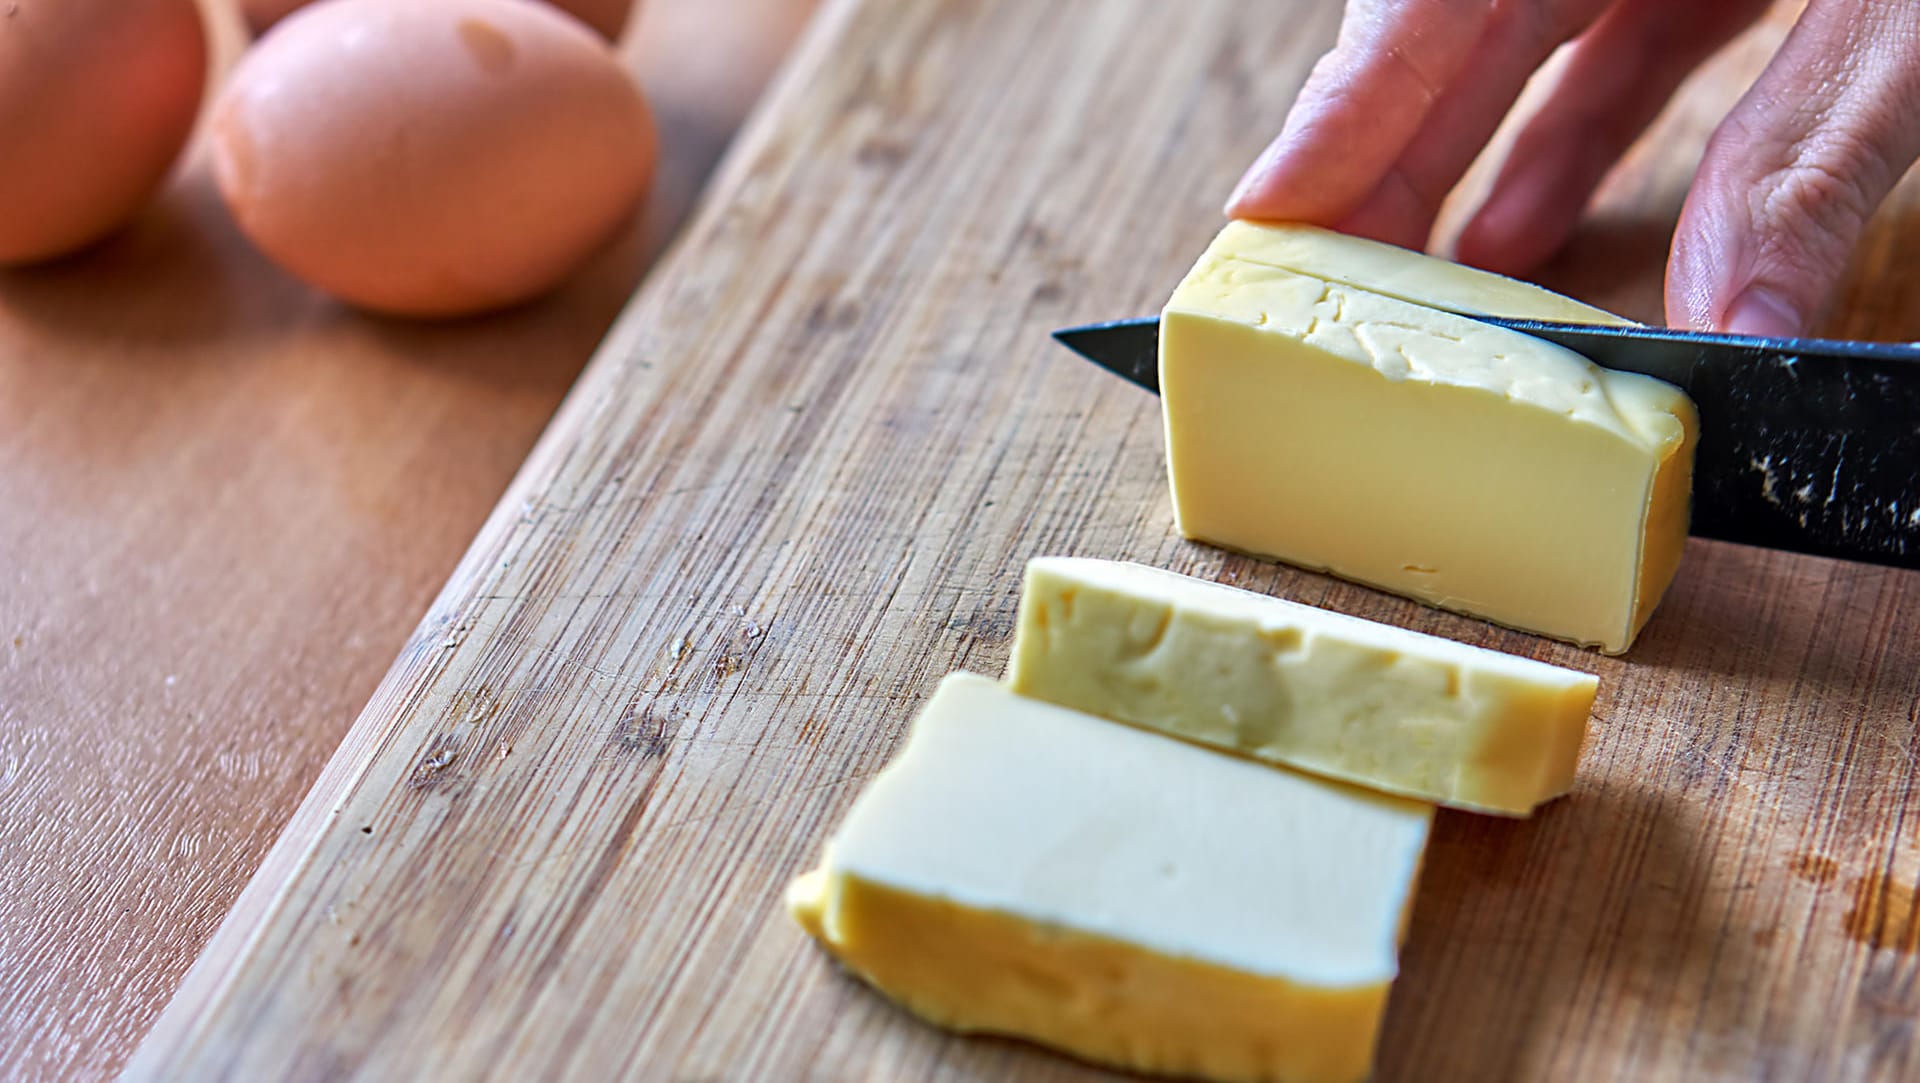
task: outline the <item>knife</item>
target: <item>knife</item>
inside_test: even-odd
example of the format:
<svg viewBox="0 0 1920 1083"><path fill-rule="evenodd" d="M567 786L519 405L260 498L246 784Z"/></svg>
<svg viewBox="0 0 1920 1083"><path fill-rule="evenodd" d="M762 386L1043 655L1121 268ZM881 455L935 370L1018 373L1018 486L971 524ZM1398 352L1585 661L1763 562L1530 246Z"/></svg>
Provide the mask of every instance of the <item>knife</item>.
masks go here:
<svg viewBox="0 0 1920 1083"><path fill-rule="evenodd" d="M1694 475L1691 534L1712 539L1904 568L1920 568L1920 345L1791 338L1761 338L1641 327L1551 323L1473 315L1480 321L1539 337L1580 353L1602 367L1652 376L1682 388L1697 405L1700 427ZM1145 318L1093 324L1053 332L1062 345L1157 395L1159 319Z"/></svg>

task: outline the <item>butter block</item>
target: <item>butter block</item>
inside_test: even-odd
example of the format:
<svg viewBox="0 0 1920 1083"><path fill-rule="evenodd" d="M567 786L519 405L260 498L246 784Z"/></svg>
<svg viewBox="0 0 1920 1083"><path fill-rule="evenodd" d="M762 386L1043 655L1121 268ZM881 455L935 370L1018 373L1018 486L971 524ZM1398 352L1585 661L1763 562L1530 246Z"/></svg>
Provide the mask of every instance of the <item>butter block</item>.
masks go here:
<svg viewBox="0 0 1920 1083"><path fill-rule="evenodd" d="M1606 370L1559 346L1444 311L1278 265L1259 227L1237 222L1221 234L1173 294L1162 316L1160 375L1177 528L1188 538L1337 574L1434 605L1615 653L1624 652L1650 615L1676 571L1686 535L1697 415L1682 391L1649 377ZM1510 281L1407 252L1387 248L1407 264L1390 284L1405 295L1452 302L1477 297L1496 314L1565 315ZM1336 271L1350 278L1379 277L1384 247L1368 243ZM1337 234L1314 242L1337 250Z"/></svg>
<svg viewBox="0 0 1920 1083"><path fill-rule="evenodd" d="M1094 1061L1129 1069L1221 1080L1348 1081L1366 1077L1431 819L1432 807L1316 779L1020 697L982 676L946 677L915 723L903 750L860 796L815 871L795 881L787 901L796 920L845 966L916 1014L943 1027L1024 1037Z"/></svg>
<svg viewBox="0 0 1920 1083"><path fill-rule="evenodd" d="M1598 684L1590 675L1136 564L1055 556L1029 561L1006 683L1020 695L1357 784L1474 811L1521 815L1570 789Z"/></svg>

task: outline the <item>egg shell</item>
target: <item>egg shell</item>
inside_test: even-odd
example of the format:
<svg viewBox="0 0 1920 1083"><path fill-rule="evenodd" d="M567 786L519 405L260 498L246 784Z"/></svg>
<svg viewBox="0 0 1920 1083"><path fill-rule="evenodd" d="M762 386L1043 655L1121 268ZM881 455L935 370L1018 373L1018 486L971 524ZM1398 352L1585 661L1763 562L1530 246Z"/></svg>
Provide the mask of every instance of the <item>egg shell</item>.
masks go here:
<svg viewBox="0 0 1920 1083"><path fill-rule="evenodd" d="M191 132L205 86L208 58L205 30L195 0L0 0L0 264L30 262L65 254L93 242L127 222L159 188Z"/></svg>
<svg viewBox="0 0 1920 1083"><path fill-rule="evenodd" d="M596 29L610 41L617 40L628 23L635 4L633 0L546 0L550 3L567 11Z"/></svg>
<svg viewBox="0 0 1920 1083"><path fill-rule="evenodd" d="M386 0L327 0L293 14L241 61L216 105L213 118L215 178L242 228L261 249L296 276L339 298L370 309L413 316L460 315L525 300L555 285L607 240L645 193L657 154L655 127L640 91L605 42L582 24L533 0L438 0L428 4Z"/></svg>
<svg viewBox="0 0 1920 1083"><path fill-rule="evenodd" d="M249 27L257 34L264 31L299 8L305 6L311 0L239 0L239 7Z"/></svg>
<svg viewBox="0 0 1920 1083"><path fill-rule="evenodd" d="M546 0L549 4L567 11L593 27L609 40L617 40L629 20L635 0ZM256 34L261 33L297 9L313 0L240 0L241 8L248 24Z"/></svg>

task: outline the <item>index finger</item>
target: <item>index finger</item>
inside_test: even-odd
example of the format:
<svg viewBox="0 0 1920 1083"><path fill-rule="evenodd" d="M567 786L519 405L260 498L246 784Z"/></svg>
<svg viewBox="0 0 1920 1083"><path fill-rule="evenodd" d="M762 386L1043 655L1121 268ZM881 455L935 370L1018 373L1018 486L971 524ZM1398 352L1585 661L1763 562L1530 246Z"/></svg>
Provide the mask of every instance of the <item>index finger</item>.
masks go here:
<svg viewBox="0 0 1920 1083"><path fill-rule="evenodd" d="M1315 64L1280 133L1247 171L1229 200L1226 211L1234 217L1309 221L1330 225L1356 209L1400 157L1443 92L1460 74L1488 19L1492 5L1451 0L1354 0L1347 8L1335 47Z"/></svg>

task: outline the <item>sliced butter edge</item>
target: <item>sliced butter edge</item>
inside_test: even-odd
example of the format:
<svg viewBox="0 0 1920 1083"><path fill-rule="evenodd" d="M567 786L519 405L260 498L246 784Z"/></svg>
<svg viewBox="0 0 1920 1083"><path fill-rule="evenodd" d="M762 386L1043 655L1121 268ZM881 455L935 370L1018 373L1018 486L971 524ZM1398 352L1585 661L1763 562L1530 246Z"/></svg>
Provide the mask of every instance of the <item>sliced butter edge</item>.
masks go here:
<svg viewBox="0 0 1920 1083"><path fill-rule="evenodd" d="M1300 223L1266 223L1238 220L1229 223L1213 240L1209 253L1316 277L1428 307L1460 314L1632 327L1636 322L1530 283L1389 244Z"/></svg>
<svg viewBox="0 0 1920 1083"><path fill-rule="evenodd" d="M1143 565L1093 558L1049 556L1029 560L1006 681L1017 694L1374 790L1482 813L1520 817L1570 789L1599 683L1592 674Z"/></svg>

